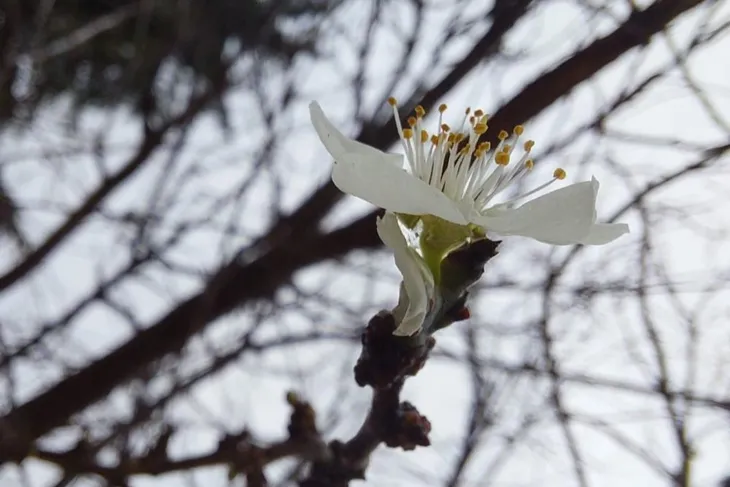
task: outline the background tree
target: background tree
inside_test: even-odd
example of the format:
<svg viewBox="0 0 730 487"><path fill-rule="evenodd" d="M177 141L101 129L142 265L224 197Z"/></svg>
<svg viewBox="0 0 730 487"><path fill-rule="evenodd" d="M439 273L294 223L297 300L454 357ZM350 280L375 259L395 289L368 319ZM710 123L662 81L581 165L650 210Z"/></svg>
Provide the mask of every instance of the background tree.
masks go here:
<svg viewBox="0 0 730 487"><path fill-rule="evenodd" d="M727 150L730 145L727 51L730 2L709 0L601 1L240 1L133 0L125 1L2 0L0 12L0 476L3 485L251 485L342 485L366 475L368 485L721 485L730 452L727 301ZM630 222L633 234L605 247L553 247L515 238L505 240L472 293L469 318L438 332L436 345L405 352L391 346L388 315L376 313L395 304L399 279L375 232L374 208L343 195L329 182L330 162L308 122L307 104L315 98L361 141L387 151L398 138L385 99L393 94L404 108L479 105L490 113L491 133L524 122L536 144L537 174L564 166L572 181L599 176L603 219ZM413 374L426 361L416 377L378 382L377 377ZM491 253L466 259L481 265Z"/></svg>

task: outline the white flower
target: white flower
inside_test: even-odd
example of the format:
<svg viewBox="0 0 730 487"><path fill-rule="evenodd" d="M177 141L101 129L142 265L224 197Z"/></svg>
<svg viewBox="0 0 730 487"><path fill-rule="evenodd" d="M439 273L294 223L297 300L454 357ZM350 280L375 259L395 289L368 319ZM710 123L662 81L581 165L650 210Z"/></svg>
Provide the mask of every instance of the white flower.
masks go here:
<svg viewBox="0 0 730 487"><path fill-rule="evenodd" d="M419 331L431 305L435 287L433 276L420 255L412 248L408 244L401 230L396 215L387 211L383 217L377 219L377 232L384 244L393 252L396 264L403 278L399 302L393 313L398 326L393 334L403 336L409 336Z"/></svg>
<svg viewBox="0 0 730 487"><path fill-rule="evenodd" d="M555 245L580 244L600 245L610 242L629 231L628 224L596 224L596 200L599 184L596 179L570 185L535 198L519 206L515 204L542 190L554 182L565 178L565 170L555 169L552 180L526 193L499 204L492 203L495 197L531 170L534 164L528 155L535 142L529 140L523 144L524 154L517 163L509 160L524 129L520 126L515 127L512 141L506 131L500 131L498 147L492 151L488 142L480 142L479 137L487 131L487 116L479 109L472 113L468 108L460 128L454 132L442 119L446 104L439 107L439 130L431 135L422 127L425 110L419 106L408 120L409 128L402 128L395 100L391 98L396 123L408 165L408 171L403 168L404 156L386 153L346 137L330 122L316 102L310 104L311 120L322 142L335 161L332 178L336 186L343 191L392 212L413 215L432 215L458 225L474 224L487 231L502 235L520 235Z"/></svg>

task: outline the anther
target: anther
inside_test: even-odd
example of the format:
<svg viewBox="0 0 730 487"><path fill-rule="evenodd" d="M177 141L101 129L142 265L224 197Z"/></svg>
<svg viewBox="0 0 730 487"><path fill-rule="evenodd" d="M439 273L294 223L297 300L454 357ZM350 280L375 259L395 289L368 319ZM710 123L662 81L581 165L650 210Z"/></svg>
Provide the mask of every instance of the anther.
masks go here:
<svg viewBox="0 0 730 487"><path fill-rule="evenodd" d="M554 178L558 179L559 180L563 180L566 178L567 174L565 170L561 168L556 168L553 174Z"/></svg>
<svg viewBox="0 0 730 487"><path fill-rule="evenodd" d="M513 130L514 134L518 136L522 135L524 131L524 127L521 125L516 125Z"/></svg>
<svg viewBox="0 0 730 487"><path fill-rule="evenodd" d="M424 143L429 139L429 135L427 131L426 130L422 130L421 133L421 142Z"/></svg>
<svg viewBox="0 0 730 487"><path fill-rule="evenodd" d="M447 110L447 106L446 104L442 104L438 107L438 111L441 113L443 113Z"/></svg>
<svg viewBox="0 0 730 487"><path fill-rule="evenodd" d="M392 97L389 97L387 101L389 105L390 105L393 107L397 106L397 102L396 98Z"/></svg>
<svg viewBox="0 0 730 487"><path fill-rule="evenodd" d="M524 150L528 152L530 152L534 146L535 142L533 140L529 140L524 143Z"/></svg>
<svg viewBox="0 0 730 487"><path fill-rule="evenodd" d="M420 118L424 117L426 113L425 109L421 105L417 105L414 110L416 114L416 116Z"/></svg>
<svg viewBox="0 0 730 487"><path fill-rule="evenodd" d="M498 139L502 141L506 140L509 136L509 133L506 131L505 130L501 130L498 135Z"/></svg>
<svg viewBox="0 0 730 487"><path fill-rule="evenodd" d="M449 132L450 130L450 126L447 124L445 123L441 125L441 129L445 132Z"/></svg>
<svg viewBox="0 0 730 487"><path fill-rule="evenodd" d="M478 135L481 135L487 132L487 124L477 123L474 128L474 132Z"/></svg>
<svg viewBox="0 0 730 487"><path fill-rule="evenodd" d="M481 118L484 114L483 110L479 109L478 109L474 111L474 116Z"/></svg>
<svg viewBox="0 0 730 487"><path fill-rule="evenodd" d="M527 159L524 164L525 164L525 166L528 170L532 170L534 166L534 161L531 159Z"/></svg>
<svg viewBox="0 0 730 487"><path fill-rule="evenodd" d="M403 129L403 138L406 139L410 139L413 137L413 133L412 129L406 128L407 129Z"/></svg>
<svg viewBox="0 0 730 487"><path fill-rule="evenodd" d="M408 116L407 122L411 128L415 127L416 123L417 125L417 121L416 117L412 116L410 116L409 118Z"/></svg>
<svg viewBox="0 0 730 487"><path fill-rule="evenodd" d="M510 159L510 155L504 152L500 152L495 155L495 163L499 165L505 166L509 164Z"/></svg>

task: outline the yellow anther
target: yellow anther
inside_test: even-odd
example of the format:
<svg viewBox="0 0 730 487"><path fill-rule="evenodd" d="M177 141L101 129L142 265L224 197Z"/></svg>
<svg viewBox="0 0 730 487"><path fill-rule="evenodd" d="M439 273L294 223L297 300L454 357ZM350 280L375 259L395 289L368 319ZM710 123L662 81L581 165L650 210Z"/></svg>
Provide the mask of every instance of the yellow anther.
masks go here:
<svg viewBox="0 0 730 487"><path fill-rule="evenodd" d="M484 111L480 109L478 109L474 111L474 116L481 118L484 114Z"/></svg>
<svg viewBox="0 0 730 487"><path fill-rule="evenodd" d="M450 133L448 136L447 140L449 143L453 143L455 141L456 135L455 133Z"/></svg>
<svg viewBox="0 0 730 487"><path fill-rule="evenodd" d="M516 125L513 130L514 134L519 136L523 134L524 128L522 125Z"/></svg>
<svg viewBox="0 0 730 487"><path fill-rule="evenodd" d="M441 125L441 127L442 131L447 132L451 131L450 130L450 126L447 124L445 123Z"/></svg>
<svg viewBox="0 0 730 487"><path fill-rule="evenodd" d="M529 140L524 143L524 150L528 152L530 152L534 146L535 142L533 140Z"/></svg>
<svg viewBox="0 0 730 487"><path fill-rule="evenodd" d="M456 133L455 136L455 142L458 143L465 139L465 135L462 133Z"/></svg>
<svg viewBox="0 0 730 487"><path fill-rule="evenodd" d="M426 130L422 130L421 133L421 142L424 143L429 140L429 135L427 131Z"/></svg>
<svg viewBox="0 0 730 487"><path fill-rule="evenodd" d="M459 151L460 154L464 154L468 153L471 149L470 143L469 145L468 143L464 145Z"/></svg>
<svg viewBox="0 0 730 487"><path fill-rule="evenodd" d="M414 110L416 114L416 116L420 118L424 117L426 113L425 109L421 105L417 105Z"/></svg>
<svg viewBox="0 0 730 487"><path fill-rule="evenodd" d="M441 113L443 113L447 110L447 106L446 104L442 104L438 107L438 111Z"/></svg>
<svg viewBox="0 0 730 487"><path fill-rule="evenodd" d="M495 163L499 165L505 166L509 164L510 159L510 155L504 152L500 152L495 155Z"/></svg>
<svg viewBox="0 0 730 487"><path fill-rule="evenodd" d="M480 150L484 150L482 151L487 152L491 149L491 143L487 141L486 142L482 142L479 146Z"/></svg>
<svg viewBox="0 0 730 487"><path fill-rule="evenodd" d="M489 115L487 114L485 114L481 117L480 122L481 123L485 124L487 123L489 119Z"/></svg>
<svg viewBox="0 0 730 487"><path fill-rule="evenodd" d="M416 123L417 125L417 121L416 117L412 116L410 116L407 118L407 122L411 128L415 127Z"/></svg>
<svg viewBox="0 0 730 487"><path fill-rule="evenodd" d="M476 119L473 115L469 117L469 122L472 126L476 123Z"/></svg>
<svg viewBox="0 0 730 487"><path fill-rule="evenodd" d="M405 129L403 129L403 135L404 139L411 139L413 136L413 132L411 129L407 128Z"/></svg>
<svg viewBox="0 0 730 487"><path fill-rule="evenodd" d="M498 135L498 139L502 141L506 140L509 136L509 133L504 130L501 130Z"/></svg>
<svg viewBox="0 0 730 487"><path fill-rule="evenodd" d="M534 166L534 161L531 159L527 159L525 162L525 166L528 170L532 170Z"/></svg>
<svg viewBox="0 0 730 487"><path fill-rule="evenodd" d="M487 132L487 124L477 123L474 128L474 132L479 135L481 135Z"/></svg>
<svg viewBox="0 0 730 487"><path fill-rule="evenodd" d="M397 102L396 98L392 97L389 97L387 101L389 105L390 105L393 107L397 106Z"/></svg>
<svg viewBox="0 0 730 487"><path fill-rule="evenodd" d="M557 180L562 180L566 178L567 174L565 170L561 168L556 168L553 174L554 178L559 179Z"/></svg>
<svg viewBox="0 0 730 487"><path fill-rule="evenodd" d="M511 152L512 148L511 145L507 144L506 144L502 147L501 152L507 153Z"/></svg>
<svg viewBox="0 0 730 487"><path fill-rule="evenodd" d="M430 140L433 145L438 145L440 141L440 138L436 135L432 135Z"/></svg>

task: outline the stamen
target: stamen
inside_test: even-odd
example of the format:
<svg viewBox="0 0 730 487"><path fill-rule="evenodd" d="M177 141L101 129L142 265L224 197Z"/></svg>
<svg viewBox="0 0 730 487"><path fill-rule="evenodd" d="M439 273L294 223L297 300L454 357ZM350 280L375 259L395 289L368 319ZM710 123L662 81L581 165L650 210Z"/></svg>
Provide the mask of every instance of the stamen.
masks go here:
<svg viewBox="0 0 730 487"><path fill-rule="evenodd" d="M425 108L421 105L414 107L414 114L405 119L408 128L402 128L395 97L389 97L388 102L393 108L396 124L413 176L440 190L449 198L459 203L467 202L479 211L485 210L492 199L534 168L536 162L528 156L536 143L530 139L523 143L519 140L524 133L523 125L515 125L511 133L504 130L499 131L496 138L499 142L493 150L491 142L479 140L488 130L488 115L481 109L466 108L461 125L453 128L443 121L443 113L448 109L446 104L439 104L438 131L430 134L424 127ZM559 180L565 179L567 175L564 169L560 168L554 170L553 179L503 204L511 204L534 194ZM518 160L511 157L518 146L524 148Z"/></svg>

